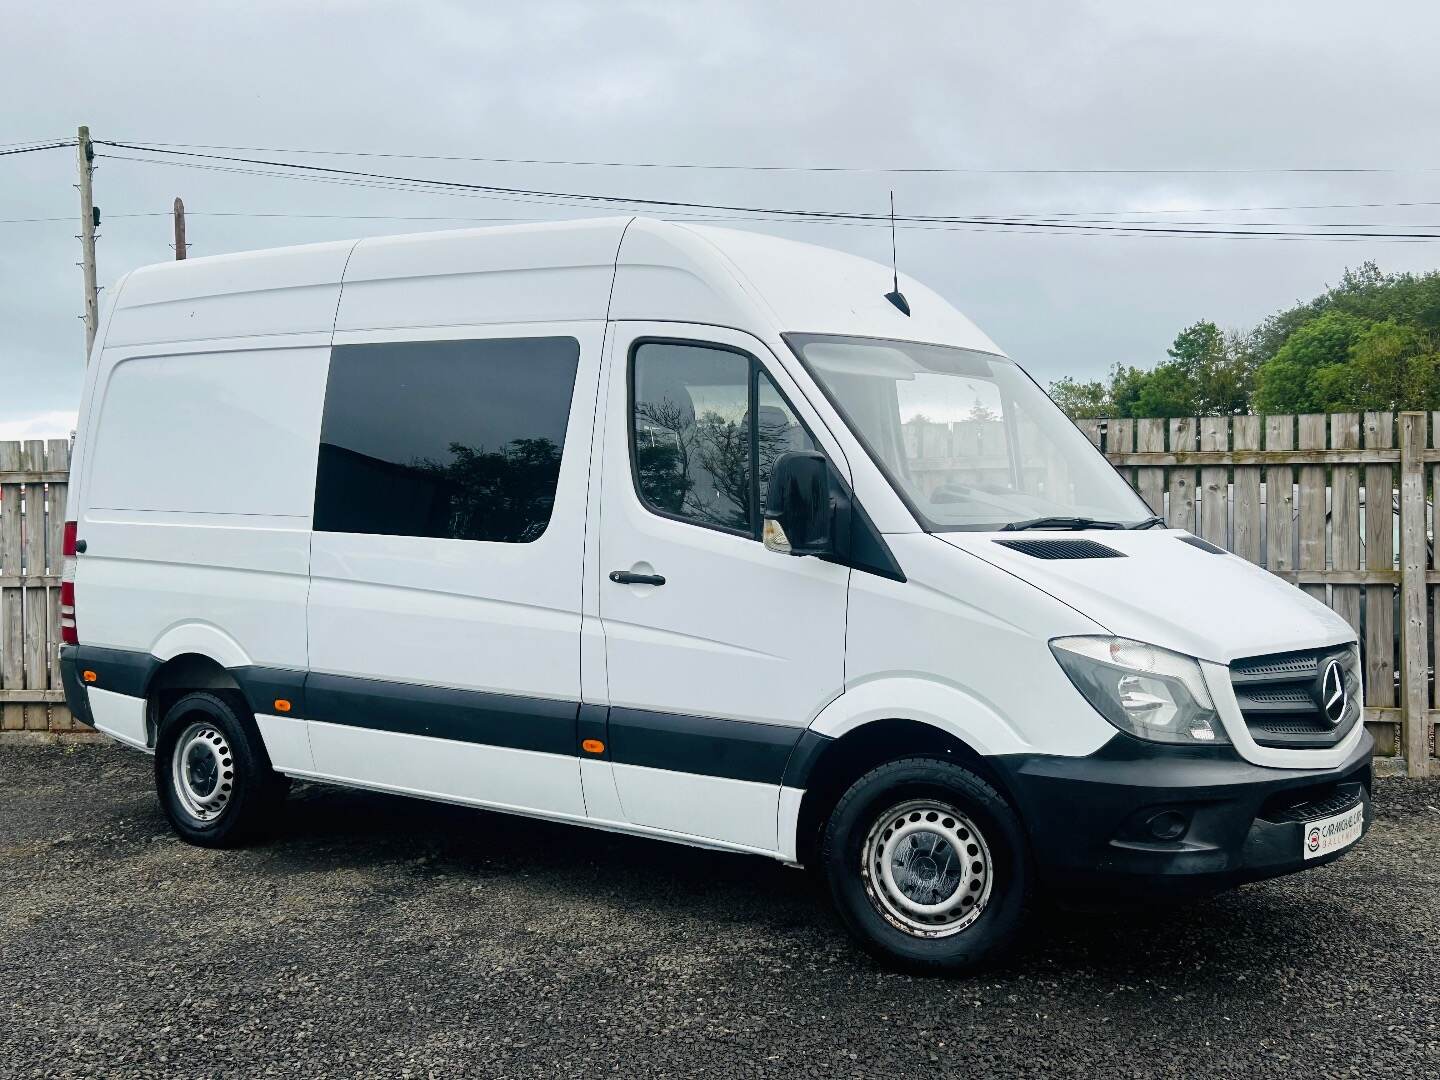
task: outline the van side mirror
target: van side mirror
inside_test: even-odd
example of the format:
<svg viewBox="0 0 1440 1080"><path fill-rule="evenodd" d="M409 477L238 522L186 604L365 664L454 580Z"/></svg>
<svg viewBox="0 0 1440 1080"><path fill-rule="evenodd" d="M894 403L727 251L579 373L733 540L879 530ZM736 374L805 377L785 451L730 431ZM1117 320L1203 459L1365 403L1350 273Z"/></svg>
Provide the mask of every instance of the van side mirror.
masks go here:
<svg viewBox="0 0 1440 1080"><path fill-rule="evenodd" d="M830 466L824 455L814 451L792 451L781 455L774 463L768 491L763 537L766 549L794 555L828 555L834 552L833 522L834 518L830 487Z"/></svg>

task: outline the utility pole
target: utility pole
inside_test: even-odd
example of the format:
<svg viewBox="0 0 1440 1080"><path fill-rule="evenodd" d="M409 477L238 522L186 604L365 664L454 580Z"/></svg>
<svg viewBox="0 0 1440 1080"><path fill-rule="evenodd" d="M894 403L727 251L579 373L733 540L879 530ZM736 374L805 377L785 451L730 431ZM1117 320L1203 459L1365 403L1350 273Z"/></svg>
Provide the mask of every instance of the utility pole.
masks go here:
<svg viewBox="0 0 1440 1080"><path fill-rule="evenodd" d="M174 221L174 238L175 260L185 260L187 256L185 211L182 199L177 196L174 201L173 213Z"/></svg>
<svg viewBox="0 0 1440 1080"><path fill-rule="evenodd" d="M84 317L86 333L86 360L87 366L98 327L98 292L96 280L95 235L99 214L93 199L93 168L94 150L90 138L88 126L79 126L77 138L77 150L80 178L82 263L84 283Z"/></svg>

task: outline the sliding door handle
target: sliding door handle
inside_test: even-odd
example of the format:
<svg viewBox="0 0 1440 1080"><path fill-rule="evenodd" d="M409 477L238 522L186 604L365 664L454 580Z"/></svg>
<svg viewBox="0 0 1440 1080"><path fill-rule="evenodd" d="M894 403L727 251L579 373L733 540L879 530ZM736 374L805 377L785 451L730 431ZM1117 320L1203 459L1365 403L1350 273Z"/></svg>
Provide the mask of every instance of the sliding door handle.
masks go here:
<svg viewBox="0 0 1440 1080"><path fill-rule="evenodd" d="M635 584L655 586L663 586L666 582L664 575L654 574L636 573L631 571L615 570L608 574L610 581L621 584Z"/></svg>

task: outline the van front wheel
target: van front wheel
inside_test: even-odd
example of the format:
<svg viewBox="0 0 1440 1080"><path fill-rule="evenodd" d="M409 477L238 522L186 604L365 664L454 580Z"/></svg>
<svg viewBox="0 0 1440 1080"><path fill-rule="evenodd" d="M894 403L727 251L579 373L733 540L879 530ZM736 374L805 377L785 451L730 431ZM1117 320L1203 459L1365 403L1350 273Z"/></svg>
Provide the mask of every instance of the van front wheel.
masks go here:
<svg viewBox="0 0 1440 1080"><path fill-rule="evenodd" d="M273 771L257 734L231 703L215 693L193 692L182 696L167 712L159 727L155 758L156 785L161 805L176 834L190 843L208 847L233 847L252 839L267 821L284 792L281 780Z"/></svg>
<svg viewBox="0 0 1440 1080"><path fill-rule="evenodd" d="M825 829L822 859L831 895L847 928L869 952L890 965L917 972L956 972L975 967L1007 945L1018 930L1029 901L1031 874L1028 850L1020 822L1004 798L980 776L952 762L933 758L911 758L887 763L859 778L836 804Z"/></svg>

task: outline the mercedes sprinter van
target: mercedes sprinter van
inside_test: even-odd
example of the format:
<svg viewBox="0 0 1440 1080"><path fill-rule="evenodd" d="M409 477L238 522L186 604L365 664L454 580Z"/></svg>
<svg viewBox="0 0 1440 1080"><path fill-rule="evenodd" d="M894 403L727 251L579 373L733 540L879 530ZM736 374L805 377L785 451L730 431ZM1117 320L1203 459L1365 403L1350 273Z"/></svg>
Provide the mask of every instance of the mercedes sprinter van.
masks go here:
<svg viewBox="0 0 1440 1080"><path fill-rule="evenodd" d="M1159 520L1018 365L933 290L862 258L746 232L623 218L390 237L189 260L136 270L114 286L87 373L67 512L62 661L67 699L77 718L153 757L160 803L182 839L211 847L242 843L279 810L287 777L393 792L766 857L819 869L847 926L873 954L915 970L962 970L1012 941L1037 889L1196 894L1335 860L1368 827L1371 767L1354 630L1298 588Z"/></svg>

